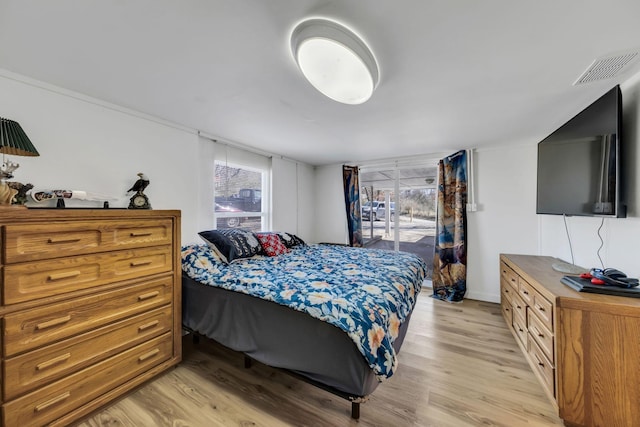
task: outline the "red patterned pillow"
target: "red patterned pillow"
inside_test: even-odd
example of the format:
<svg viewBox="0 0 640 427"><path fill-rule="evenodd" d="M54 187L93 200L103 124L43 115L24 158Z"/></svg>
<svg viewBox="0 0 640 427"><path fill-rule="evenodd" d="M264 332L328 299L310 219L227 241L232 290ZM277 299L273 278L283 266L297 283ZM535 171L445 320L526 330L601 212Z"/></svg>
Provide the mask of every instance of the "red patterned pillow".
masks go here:
<svg viewBox="0 0 640 427"><path fill-rule="evenodd" d="M287 253L290 251L284 244L277 234L269 233L256 233L257 237L260 242L263 249L267 255L271 257Z"/></svg>

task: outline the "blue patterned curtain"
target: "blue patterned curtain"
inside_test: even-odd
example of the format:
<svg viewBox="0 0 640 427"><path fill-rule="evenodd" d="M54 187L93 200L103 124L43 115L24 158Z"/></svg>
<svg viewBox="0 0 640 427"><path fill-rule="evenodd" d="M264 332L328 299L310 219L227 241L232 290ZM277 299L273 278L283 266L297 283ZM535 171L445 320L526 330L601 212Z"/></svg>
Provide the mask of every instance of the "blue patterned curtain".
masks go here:
<svg viewBox="0 0 640 427"><path fill-rule="evenodd" d="M359 247L363 246L360 202L359 189L359 170L357 166L351 166L343 165L343 176L344 194L349 236L349 242L350 246Z"/></svg>
<svg viewBox="0 0 640 427"><path fill-rule="evenodd" d="M462 301L466 292L466 215L467 193L467 156L466 151L462 150L441 160L438 166L438 200L436 224L436 240L435 245L434 268L432 280L433 288L433 297L452 302Z"/></svg>

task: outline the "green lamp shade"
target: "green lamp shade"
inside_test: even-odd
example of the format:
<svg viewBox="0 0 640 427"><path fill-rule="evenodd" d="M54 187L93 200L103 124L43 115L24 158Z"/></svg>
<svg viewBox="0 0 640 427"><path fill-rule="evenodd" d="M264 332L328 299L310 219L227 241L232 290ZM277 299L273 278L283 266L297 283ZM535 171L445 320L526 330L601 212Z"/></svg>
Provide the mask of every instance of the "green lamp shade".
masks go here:
<svg viewBox="0 0 640 427"><path fill-rule="evenodd" d="M5 118L0 118L0 153L22 156L39 156L38 152L21 127L19 123Z"/></svg>

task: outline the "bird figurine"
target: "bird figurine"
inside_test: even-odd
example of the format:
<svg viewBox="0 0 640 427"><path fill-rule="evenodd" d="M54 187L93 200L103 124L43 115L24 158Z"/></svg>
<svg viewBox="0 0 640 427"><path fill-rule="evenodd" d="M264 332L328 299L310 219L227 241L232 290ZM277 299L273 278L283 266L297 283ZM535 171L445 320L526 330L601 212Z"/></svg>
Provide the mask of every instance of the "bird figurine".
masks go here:
<svg viewBox="0 0 640 427"><path fill-rule="evenodd" d="M127 189L127 193L134 191L140 193L144 191L149 184L150 182L149 180L144 173L138 173L137 176L139 177L138 179L128 191Z"/></svg>
<svg viewBox="0 0 640 427"><path fill-rule="evenodd" d="M152 209L148 198L143 192L150 183L149 179L142 173L138 173L138 179L126 193L135 192L135 194L130 198L129 209Z"/></svg>

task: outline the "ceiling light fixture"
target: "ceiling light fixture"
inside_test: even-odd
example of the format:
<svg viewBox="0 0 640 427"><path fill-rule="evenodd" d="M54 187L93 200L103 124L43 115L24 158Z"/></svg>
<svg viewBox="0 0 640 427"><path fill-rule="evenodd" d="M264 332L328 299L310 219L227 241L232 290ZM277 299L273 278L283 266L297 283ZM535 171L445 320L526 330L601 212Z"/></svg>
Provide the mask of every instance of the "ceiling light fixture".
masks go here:
<svg viewBox="0 0 640 427"><path fill-rule="evenodd" d="M374 56L364 41L349 29L342 25L333 21L318 18L304 21L297 25L291 34L291 48L293 56L300 69L308 81L319 91L335 101L347 104L360 104L366 102L371 96L379 81L379 70Z"/></svg>

